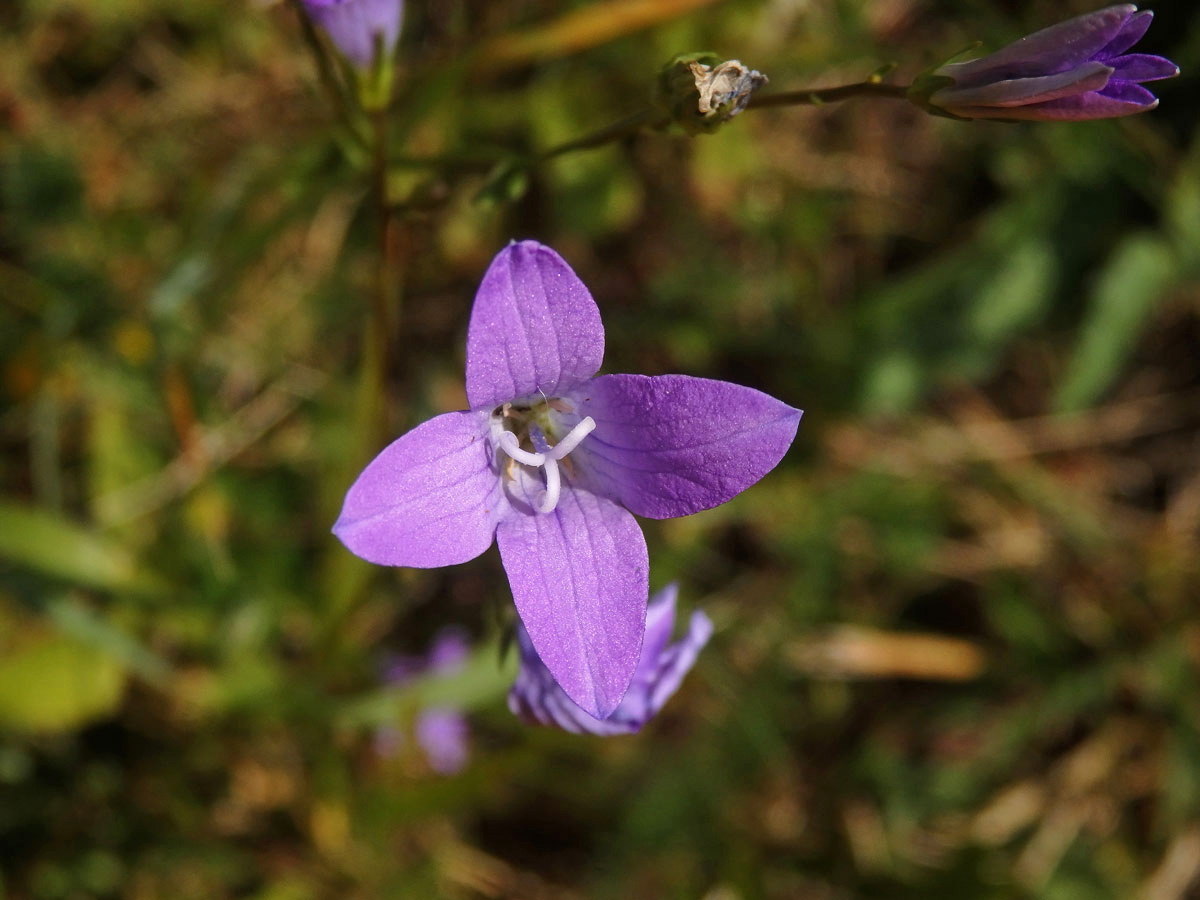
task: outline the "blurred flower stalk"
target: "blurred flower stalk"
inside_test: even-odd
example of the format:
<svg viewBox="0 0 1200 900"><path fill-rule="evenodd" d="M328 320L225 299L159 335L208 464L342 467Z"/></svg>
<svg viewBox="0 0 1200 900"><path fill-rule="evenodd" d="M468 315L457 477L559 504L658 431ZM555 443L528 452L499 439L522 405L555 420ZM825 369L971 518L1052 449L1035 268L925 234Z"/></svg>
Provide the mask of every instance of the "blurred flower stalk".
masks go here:
<svg viewBox="0 0 1200 900"><path fill-rule="evenodd" d="M398 323L400 273L394 248L392 204L388 194L390 143L388 114L394 91L395 72L394 57L401 32L404 9L403 0L292 0L299 11L304 33L331 100L351 136L362 140L361 113L368 117L366 142L369 147L371 192L376 213L377 265L369 317L364 324L358 432L368 447L387 433L388 410L387 381L391 343ZM336 79L322 43L314 37L313 26L319 27L348 66L342 66L351 90Z"/></svg>

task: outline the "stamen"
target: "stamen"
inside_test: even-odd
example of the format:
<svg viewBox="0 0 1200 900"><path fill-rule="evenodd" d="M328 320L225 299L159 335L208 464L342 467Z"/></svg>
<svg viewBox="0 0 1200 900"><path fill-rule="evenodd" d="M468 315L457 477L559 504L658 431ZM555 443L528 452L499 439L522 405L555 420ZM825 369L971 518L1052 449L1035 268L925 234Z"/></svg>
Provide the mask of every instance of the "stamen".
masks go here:
<svg viewBox="0 0 1200 900"><path fill-rule="evenodd" d="M546 461L546 455L542 453L531 453L520 448L516 435L508 430L499 434L497 442L499 447L515 460L521 464L538 467L544 465Z"/></svg>
<svg viewBox="0 0 1200 900"><path fill-rule="evenodd" d="M596 424L591 416L585 417L553 447L548 450L545 455L550 459L561 460L578 446L586 436L596 429Z"/></svg>
<svg viewBox="0 0 1200 900"><path fill-rule="evenodd" d="M560 496L561 483L557 460L552 457L545 459L544 467L546 475L546 490L536 503L537 512L545 514L554 511Z"/></svg>
<svg viewBox="0 0 1200 900"><path fill-rule="evenodd" d="M512 467L514 463L545 469L545 490L533 504L538 513L546 514L555 511L561 495L561 474L558 461L563 461L570 471L572 461L566 457L597 427L592 417L584 417L554 447L550 447L540 427L530 423L529 438L538 451L532 452L522 449L516 434L503 428L502 419L492 418L491 433L497 447L510 457L506 470L507 477L513 478Z"/></svg>

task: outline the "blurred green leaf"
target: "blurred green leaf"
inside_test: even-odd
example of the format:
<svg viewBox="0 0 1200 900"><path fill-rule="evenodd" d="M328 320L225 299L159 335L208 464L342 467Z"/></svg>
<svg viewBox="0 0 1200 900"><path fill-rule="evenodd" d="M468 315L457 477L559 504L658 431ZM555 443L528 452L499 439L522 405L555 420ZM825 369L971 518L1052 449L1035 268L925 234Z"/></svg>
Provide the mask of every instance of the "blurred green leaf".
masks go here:
<svg viewBox="0 0 1200 900"><path fill-rule="evenodd" d="M1081 333L1055 398L1055 407L1061 411L1077 410L1093 404L1120 374L1122 366L1133 349L1158 301L1175 278L1177 265L1171 250L1160 237L1142 234L1127 238L1117 249L1098 274L1090 300L1090 308Z"/></svg>
<svg viewBox="0 0 1200 900"><path fill-rule="evenodd" d="M993 345L1006 340L1022 327L1037 319L1050 302L1056 278L1056 267L1053 253L1045 243L1030 241L1015 248L991 278L981 286L969 314L970 331L981 344Z"/></svg>
<svg viewBox="0 0 1200 900"><path fill-rule="evenodd" d="M70 637L101 652L149 681L161 683L169 673L169 667L164 660L130 635L79 602L64 599L49 604L49 617L63 635Z"/></svg>
<svg viewBox="0 0 1200 900"><path fill-rule="evenodd" d="M1052 189L1041 194L1020 196L989 215L969 242L936 255L922 265L887 281L868 295L860 311L861 337L856 341L860 354L864 343L875 348L862 368L861 409L872 414L897 414L911 409L929 389L942 380L974 379L992 372L1013 339L1042 319L1052 304L1059 279L1059 265L1043 234L1060 216L1060 198Z"/></svg>
<svg viewBox="0 0 1200 900"><path fill-rule="evenodd" d="M102 589L143 593L162 590L163 586L156 577L140 570L137 560L119 544L62 516L47 511L0 501L0 559L78 584Z"/></svg>
<svg viewBox="0 0 1200 900"><path fill-rule="evenodd" d="M347 727L383 725L397 721L406 709L436 706L447 706L465 710L479 708L493 703L505 694L516 676L517 664L516 654L509 654L501 661L497 661L494 647L487 646L476 651L461 669L450 674L432 674L401 685L382 689L350 703L342 711L339 723Z"/></svg>
<svg viewBox="0 0 1200 900"><path fill-rule="evenodd" d="M120 702L125 680L125 671L119 662L100 650L65 635L52 635L26 644L0 659L0 724L21 731L44 732L69 730L114 711Z"/></svg>
<svg viewBox="0 0 1200 900"><path fill-rule="evenodd" d="M1193 152L1188 162L1181 166L1178 176L1165 194L1164 214L1174 241L1174 246L1185 262L1193 271L1200 266L1200 146Z"/></svg>
<svg viewBox="0 0 1200 900"><path fill-rule="evenodd" d="M475 202L485 205L501 206L518 201L527 192L529 185L529 165L526 160L515 158L501 161L495 165L476 194Z"/></svg>

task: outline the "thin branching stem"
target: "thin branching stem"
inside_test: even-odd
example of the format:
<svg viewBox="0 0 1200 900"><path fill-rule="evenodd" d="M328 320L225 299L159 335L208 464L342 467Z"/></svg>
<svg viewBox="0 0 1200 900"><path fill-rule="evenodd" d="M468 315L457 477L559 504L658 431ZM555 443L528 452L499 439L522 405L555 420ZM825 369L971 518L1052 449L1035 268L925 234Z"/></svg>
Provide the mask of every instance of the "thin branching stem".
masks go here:
<svg viewBox="0 0 1200 900"><path fill-rule="evenodd" d="M753 96L746 109L759 109L773 107L799 105L821 105L857 97L876 97L902 99L907 97L908 86L886 84L869 80L863 82L828 88L791 91Z"/></svg>
<svg viewBox="0 0 1200 900"><path fill-rule="evenodd" d="M669 117L663 111L648 107L608 126L586 135L552 147L538 154L537 161L549 160L573 151L596 148L628 137L646 128L656 129L666 127L669 123Z"/></svg>
<svg viewBox="0 0 1200 900"><path fill-rule="evenodd" d="M440 171L444 177L457 173L487 172L503 161L530 169L569 153L596 148L619 141L645 130L660 130L670 126L670 114L651 106L647 107L600 129L528 156L499 150L495 154L479 151L424 157L392 157L391 165L408 168L425 168ZM862 82L834 87L792 91L754 97L747 108L754 109L795 105L820 105L858 97L902 99L907 97L908 86L886 84L876 78Z"/></svg>

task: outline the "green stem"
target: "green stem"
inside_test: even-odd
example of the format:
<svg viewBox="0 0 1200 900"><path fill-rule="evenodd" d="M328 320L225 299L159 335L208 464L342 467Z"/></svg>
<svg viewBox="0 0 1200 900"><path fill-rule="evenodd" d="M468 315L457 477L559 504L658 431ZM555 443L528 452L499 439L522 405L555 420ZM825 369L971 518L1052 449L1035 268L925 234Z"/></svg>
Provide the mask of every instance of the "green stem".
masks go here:
<svg viewBox="0 0 1200 900"><path fill-rule="evenodd" d="M354 403L355 417L345 459L349 464L343 475L348 484L353 472L359 470L391 436L388 431L387 376L389 369L389 351L395 317L393 297L397 276L390 231L393 224L387 189L388 120L386 107L371 112L373 158L371 167L370 200L374 208L378 241L375 279L371 293L371 305L363 323L362 350ZM337 648L343 625L366 596L375 568L337 549L325 561L322 577L331 607L324 620L319 656L328 660Z"/></svg>
<svg viewBox="0 0 1200 900"><path fill-rule="evenodd" d="M665 112L648 107L642 110L599 130L548 149L537 155L536 161L545 161L573 151L593 148L617 141L636 133L644 128L662 128L669 124L669 119Z"/></svg>
<svg viewBox="0 0 1200 900"><path fill-rule="evenodd" d="M288 0L300 23L303 40L314 60L321 85L341 125L351 134L361 140L361 135L354 126L348 111L350 104L348 95L344 87L335 74L327 53L315 28L304 9L301 0Z"/></svg>
<svg viewBox="0 0 1200 900"><path fill-rule="evenodd" d="M755 96L750 101L746 109L759 109L772 107L798 105L821 105L857 97L878 97L903 99L907 97L908 86L884 84L879 81L868 81L829 88L792 91Z"/></svg>
<svg viewBox="0 0 1200 900"><path fill-rule="evenodd" d="M375 285L372 294L371 318L364 337L370 351L363 358L375 367L372 380L376 391L375 401L378 405L376 417L378 436L386 436L386 379L389 368L389 351L397 314L397 297L394 289L397 276L391 231L392 224L391 207L388 192L388 134L386 106L371 111L373 148L372 183L377 223L378 250Z"/></svg>
<svg viewBox="0 0 1200 900"><path fill-rule="evenodd" d="M572 152L596 148L619 141L646 129L664 129L671 123L670 114L653 107L647 107L599 130L554 146L530 156L521 156L501 151L493 154L482 151L455 153L426 157L392 157L391 165L408 168L426 168L439 171L443 177L459 173L487 172L506 159L515 165L531 168ZM863 82L829 88L785 92L752 98L747 108L754 109L793 105L820 105L861 96L903 99L907 97L908 86L885 84L875 78Z"/></svg>

